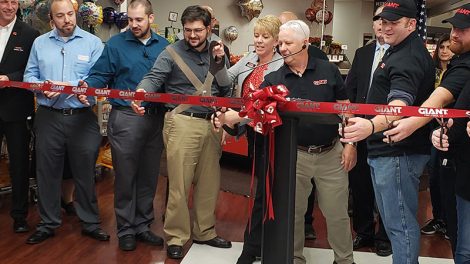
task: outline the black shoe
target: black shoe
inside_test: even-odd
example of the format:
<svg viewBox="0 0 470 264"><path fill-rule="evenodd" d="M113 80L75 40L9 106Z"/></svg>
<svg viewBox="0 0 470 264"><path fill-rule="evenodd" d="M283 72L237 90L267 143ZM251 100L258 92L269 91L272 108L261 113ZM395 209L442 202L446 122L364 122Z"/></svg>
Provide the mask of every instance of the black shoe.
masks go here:
<svg viewBox="0 0 470 264"><path fill-rule="evenodd" d="M49 233L41 231L38 230L29 237L26 242L28 244L38 244L44 241L50 237L54 236L54 233Z"/></svg>
<svg viewBox="0 0 470 264"><path fill-rule="evenodd" d="M145 231L147 232L144 232L137 234L136 239L139 241L155 246L162 246L163 244L163 238L160 237L150 231Z"/></svg>
<svg viewBox="0 0 470 264"><path fill-rule="evenodd" d="M436 233L437 232L444 234L446 233L446 226L443 220L437 219L432 219L427 221L425 226L420 230L422 234L431 235Z"/></svg>
<svg viewBox="0 0 470 264"><path fill-rule="evenodd" d="M356 250L365 247L370 247L374 244L372 239L365 238L361 236L357 235L353 241L353 250Z"/></svg>
<svg viewBox="0 0 470 264"><path fill-rule="evenodd" d="M222 248L231 248L232 246L231 242L222 238L218 236L215 237L215 238L205 241L203 241L193 240L194 243L199 244L203 244L208 245L213 247Z"/></svg>
<svg viewBox="0 0 470 264"><path fill-rule="evenodd" d="M121 237L119 237L119 248L124 251L132 251L136 249L136 240L134 235L132 234L128 234Z"/></svg>
<svg viewBox="0 0 470 264"><path fill-rule="evenodd" d="M26 221L24 220L14 220L13 229L14 232L17 233L24 233L29 232L29 227Z"/></svg>
<svg viewBox="0 0 470 264"><path fill-rule="evenodd" d="M256 257L247 253L243 252L242 253L238 259L236 263L237 264L253 264L254 261L256 261Z"/></svg>
<svg viewBox="0 0 470 264"><path fill-rule="evenodd" d="M109 241L110 237L105 231L100 228L98 228L93 231L90 231L82 230L82 235L85 235L90 237L99 241Z"/></svg>
<svg viewBox="0 0 470 264"><path fill-rule="evenodd" d="M379 256L385 257L390 255L392 254L392 250L390 242L380 241L376 241L375 244L376 254Z"/></svg>
<svg viewBox="0 0 470 264"><path fill-rule="evenodd" d="M172 259L179 259L183 258L183 247L178 245L168 245L167 248L167 256Z"/></svg>
<svg viewBox="0 0 470 264"><path fill-rule="evenodd" d="M62 208L68 216L72 216L76 215L76 211L73 202L66 203L62 198L61 200L61 206Z"/></svg>
<svg viewBox="0 0 470 264"><path fill-rule="evenodd" d="M312 225L305 225L305 240L315 240L316 238L316 233Z"/></svg>

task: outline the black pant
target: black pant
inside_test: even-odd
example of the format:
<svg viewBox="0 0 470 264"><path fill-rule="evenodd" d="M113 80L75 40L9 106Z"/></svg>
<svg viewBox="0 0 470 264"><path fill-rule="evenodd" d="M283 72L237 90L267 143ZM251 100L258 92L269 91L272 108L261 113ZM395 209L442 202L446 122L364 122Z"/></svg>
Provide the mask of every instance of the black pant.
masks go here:
<svg viewBox="0 0 470 264"><path fill-rule="evenodd" d="M436 148L432 147L431 151L431 155L430 159L428 163L429 173L429 186L432 209L433 219L443 219L444 217L443 207L441 205L442 200L440 179L440 173L441 161L439 152Z"/></svg>
<svg viewBox="0 0 470 264"><path fill-rule="evenodd" d="M111 145L113 166L115 171L115 189L114 193L115 197L115 209L118 237L130 234L139 234L150 230L149 227L154 219L154 210L153 203L155 196L159 171L159 164L163 148L162 130L163 128L163 111L155 114L142 116L135 114L131 108L120 110L112 109L108 124L108 135Z"/></svg>
<svg viewBox="0 0 470 264"><path fill-rule="evenodd" d="M456 169L454 159L446 156L442 153L440 153L440 159L441 164L439 169L440 183L440 192L442 199L441 201L444 208L446 208L444 212L444 220L447 228L446 233L451 243L452 252L455 257L455 252L457 240L457 210L455 189L456 179ZM442 165L442 160L447 158L446 165Z"/></svg>
<svg viewBox="0 0 470 264"><path fill-rule="evenodd" d="M12 201L10 214L13 219L22 220L26 218L28 214L28 202L29 180L29 169L30 165L29 158L29 154L30 132L27 126L27 121L25 117L25 120L20 121L6 122L0 119L0 140L2 139L4 134L6 136L7 146L9 157L9 172L11 180L12 194Z"/></svg>
<svg viewBox="0 0 470 264"><path fill-rule="evenodd" d="M44 232L51 232L61 224L60 200L61 194L61 186L63 175L65 153L67 153L71 170L75 185L75 208L84 230L91 231L99 227L99 221L97 201L94 182L96 160L101 140L96 115L90 110L70 115L65 115L60 112L53 111L40 106L37 112L34 126L36 137L36 160L38 191L39 195L38 199L39 211L41 222L37 229Z"/></svg>
<svg viewBox="0 0 470 264"><path fill-rule="evenodd" d="M375 196L371 178L370 168L367 162L367 147L365 141L360 141L357 147L357 164L349 173L349 182L353 198L353 228L357 235L367 239L383 241L389 241L379 214L378 220L379 224L379 228L377 233L375 233L374 215L375 203Z"/></svg>
<svg viewBox="0 0 470 264"><path fill-rule="evenodd" d="M254 155L251 157L255 159L255 175L257 178L257 185L254 203L251 214L251 229L250 227L250 223L247 224L244 235L244 242L242 254L254 256L261 256L262 226L265 209L264 205L265 203L265 184L266 170L268 162L268 137L264 137L259 134L253 135L253 130L248 128L249 153L253 153L252 151L254 148ZM252 138L256 138L254 143Z"/></svg>

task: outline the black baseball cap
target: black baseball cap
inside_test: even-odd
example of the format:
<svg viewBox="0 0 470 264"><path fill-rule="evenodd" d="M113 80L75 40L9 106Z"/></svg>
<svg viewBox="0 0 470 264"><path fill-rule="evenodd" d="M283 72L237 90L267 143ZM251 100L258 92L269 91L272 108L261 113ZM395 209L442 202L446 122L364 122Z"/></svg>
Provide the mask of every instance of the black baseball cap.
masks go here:
<svg viewBox="0 0 470 264"><path fill-rule="evenodd" d="M390 0L384 3L384 7L382 12L374 17L374 21L378 19L378 18L382 18L390 21L394 21L398 20L403 17L416 18L417 12L417 8L416 4L414 0Z"/></svg>
<svg viewBox="0 0 470 264"><path fill-rule="evenodd" d="M453 17L446 19L441 22L446 23L451 23L453 27L461 29L469 28L470 26L470 4L465 4L460 8L458 9Z"/></svg>

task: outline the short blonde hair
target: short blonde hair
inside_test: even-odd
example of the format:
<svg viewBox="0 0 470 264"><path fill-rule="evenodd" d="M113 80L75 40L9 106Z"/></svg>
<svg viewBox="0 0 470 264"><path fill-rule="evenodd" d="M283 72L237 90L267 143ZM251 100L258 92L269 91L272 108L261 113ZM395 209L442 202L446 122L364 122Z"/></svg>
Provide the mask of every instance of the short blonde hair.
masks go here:
<svg viewBox="0 0 470 264"><path fill-rule="evenodd" d="M279 34L279 29L281 25L281 22L277 16L271 15L267 15L257 20L254 27L254 31L266 32L274 38L277 39Z"/></svg>

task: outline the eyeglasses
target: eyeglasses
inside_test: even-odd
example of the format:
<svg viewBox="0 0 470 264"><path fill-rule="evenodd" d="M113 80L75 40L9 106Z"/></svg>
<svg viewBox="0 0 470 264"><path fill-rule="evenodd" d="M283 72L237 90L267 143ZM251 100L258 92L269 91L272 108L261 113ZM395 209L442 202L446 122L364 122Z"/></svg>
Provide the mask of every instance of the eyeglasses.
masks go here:
<svg viewBox="0 0 470 264"><path fill-rule="evenodd" d="M203 33L206 29L207 28L198 28L194 29L184 28L184 33L188 34L192 34L194 31L194 34L199 35Z"/></svg>

